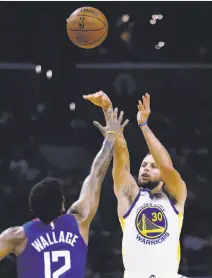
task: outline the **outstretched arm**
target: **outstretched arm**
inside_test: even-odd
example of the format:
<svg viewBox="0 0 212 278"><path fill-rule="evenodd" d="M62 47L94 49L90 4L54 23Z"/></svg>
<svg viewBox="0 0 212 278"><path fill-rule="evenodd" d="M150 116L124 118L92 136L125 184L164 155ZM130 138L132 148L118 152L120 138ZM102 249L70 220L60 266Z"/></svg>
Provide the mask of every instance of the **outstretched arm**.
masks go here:
<svg viewBox="0 0 212 278"><path fill-rule="evenodd" d="M174 167L170 156L168 152L153 133L147 124L147 120L149 116L150 112L150 95L146 94L139 103L138 108L139 110L137 116L138 123L143 134L149 149L157 165L161 172L162 178L166 185L167 190L170 194L179 204L184 205L187 195L186 186L180 175Z"/></svg>
<svg viewBox="0 0 212 278"><path fill-rule="evenodd" d="M114 146L113 157L113 169L112 171L114 183L114 190L116 197L120 200L127 198L130 204L132 203L139 190L136 182L130 172L130 158L127 143L122 132L118 137L116 141ZM112 108L112 103L108 96L103 92L101 91L94 94L88 95L83 97L90 101L94 104L101 107L103 111L106 121L107 121L108 117L108 108Z"/></svg>
<svg viewBox="0 0 212 278"><path fill-rule="evenodd" d="M79 200L72 205L68 212L74 214L76 218L79 222L84 222L85 226L89 226L98 208L100 196L101 186L112 158L113 147L116 139L116 136L113 134L108 134L105 138L101 149L95 158L92 164L91 168L90 173L85 180L82 186L80 195Z"/></svg>
<svg viewBox="0 0 212 278"><path fill-rule="evenodd" d="M123 130L129 121L127 119L122 125L123 114L118 119L118 109L115 109L114 112L109 108L108 114L108 118L106 122L107 123L106 127L102 127L98 122L94 122L95 126L99 128L102 133L104 134L105 138L103 145L100 151L97 155L92 165L90 173L83 184L79 200L71 207L70 212L74 214L77 218L79 222L84 222L87 228L88 227L96 212L98 207L99 202L101 185L105 176L107 170L110 162L112 158L113 147L118 134L123 132Z"/></svg>

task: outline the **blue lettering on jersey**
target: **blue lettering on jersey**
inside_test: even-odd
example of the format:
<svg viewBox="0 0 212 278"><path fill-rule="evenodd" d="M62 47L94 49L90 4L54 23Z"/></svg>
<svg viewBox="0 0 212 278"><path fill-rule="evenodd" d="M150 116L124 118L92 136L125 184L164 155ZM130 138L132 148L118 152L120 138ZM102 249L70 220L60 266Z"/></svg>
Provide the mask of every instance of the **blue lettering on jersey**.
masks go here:
<svg viewBox="0 0 212 278"><path fill-rule="evenodd" d="M141 237L138 233L136 238L139 242L143 242L141 243L149 245L154 245L159 244L166 240L169 236L169 233L165 233L161 238L154 240L148 240L142 237Z"/></svg>

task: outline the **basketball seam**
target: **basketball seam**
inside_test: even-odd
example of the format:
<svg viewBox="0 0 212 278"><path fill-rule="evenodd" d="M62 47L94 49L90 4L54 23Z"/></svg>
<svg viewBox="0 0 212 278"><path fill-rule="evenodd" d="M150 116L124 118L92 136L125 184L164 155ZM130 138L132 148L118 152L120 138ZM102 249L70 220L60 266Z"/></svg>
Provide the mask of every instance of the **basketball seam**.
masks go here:
<svg viewBox="0 0 212 278"><path fill-rule="evenodd" d="M87 43L81 44L83 43L77 43L77 45L83 45L81 46L85 45L89 45L90 44L91 45L97 42L103 38L104 36L105 35L106 35L107 32L104 33L104 35L102 35L99 39L91 43Z"/></svg>
<svg viewBox="0 0 212 278"><path fill-rule="evenodd" d="M83 17L83 16L87 17L85 16L94 18L98 20L104 24L104 26L108 28L108 26L104 23L106 22L104 22L100 19L96 17L89 15L73 15L75 16L71 16L70 19L74 17Z"/></svg>
<svg viewBox="0 0 212 278"><path fill-rule="evenodd" d="M97 31L105 29L105 27L102 28L93 30L89 30L75 29L70 29L69 27L68 31L75 31L82 32L80 31L84 32L87 32L92 31L90 32L95 31Z"/></svg>

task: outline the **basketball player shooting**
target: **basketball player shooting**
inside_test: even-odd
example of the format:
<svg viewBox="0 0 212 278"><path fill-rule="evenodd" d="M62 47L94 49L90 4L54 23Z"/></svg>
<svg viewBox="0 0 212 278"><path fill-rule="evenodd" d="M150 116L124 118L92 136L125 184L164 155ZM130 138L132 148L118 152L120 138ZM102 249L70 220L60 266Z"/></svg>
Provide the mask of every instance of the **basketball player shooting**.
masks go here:
<svg viewBox="0 0 212 278"><path fill-rule="evenodd" d="M17 257L17 264L18 278L83 278L84 276L87 253L87 248L90 224L98 209L101 187L104 178L110 162L112 158L113 147L118 134L122 133L129 120L126 120L122 125L123 114L118 118L116 113L111 109L109 109L106 127L102 127L99 123L95 122L104 132L105 138L101 149L94 160L91 167L90 173L83 183L79 199L70 208L65 215L65 198L60 184L58 180L51 178L47 178L41 181L32 188L29 197L29 205L32 212L38 218L19 227L13 227L6 230L0 235L0 261L9 254L14 253Z"/></svg>
<svg viewBox="0 0 212 278"><path fill-rule="evenodd" d="M148 125L148 120L150 113L150 97L147 93L138 104L137 123L145 139L150 152L143 160L140 167L137 184L130 171L130 159L127 144L123 135L118 136L115 144L113 154L113 169L114 191L118 201L118 216L122 227L123 233L122 247L123 251L123 260L125 271L125 278L176 278L180 260L180 250L179 239L183 220L184 206L187 194L186 186L180 175L174 167L167 151L150 129ZM85 96L83 98L102 108L107 120L107 109L113 106L107 95L101 91L97 93Z"/></svg>

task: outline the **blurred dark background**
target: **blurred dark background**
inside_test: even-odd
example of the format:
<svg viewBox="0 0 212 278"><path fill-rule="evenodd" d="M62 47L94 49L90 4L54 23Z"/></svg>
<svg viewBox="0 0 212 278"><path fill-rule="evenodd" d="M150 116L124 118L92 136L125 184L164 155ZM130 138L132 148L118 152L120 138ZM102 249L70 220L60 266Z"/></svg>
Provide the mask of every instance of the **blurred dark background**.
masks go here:
<svg viewBox="0 0 212 278"><path fill-rule="evenodd" d="M152 111L150 126L156 135L168 149L178 170L187 184L189 193L185 211L185 219L181 238L182 250L182 258L179 272L190 277L205 277L212 276L212 233L211 218L212 210L211 199L212 165L210 157L212 137L212 113L211 109L212 95L212 52L211 25L212 3L207 2L85 2L0 2L0 144L0 230L22 223L31 219L27 204L27 196L33 184L46 176L54 176L61 180L67 196L67 206L77 199L82 183L88 172L92 161L104 139L92 125L92 120L104 121L101 110L82 99L82 95L102 89L109 95L115 105L124 110L126 117L131 120L125 132L130 152L133 175L137 176L142 158L148 151L143 137L136 124L137 100L146 92L151 93ZM121 254L121 243L122 233L118 221L110 167L102 189L100 208L92 226L86 277L99 278L122 277L123 269ZM66 20L72 12L81 6L94 6L99 9L106 15L109 25L109 33L105 42L99 47L89 50L80 49L71 43L66 34ZM0 263L0 278L16 278L15 264L11 256Z"/></svg>

